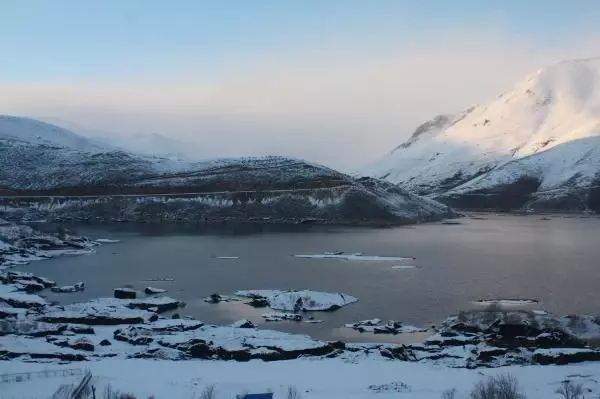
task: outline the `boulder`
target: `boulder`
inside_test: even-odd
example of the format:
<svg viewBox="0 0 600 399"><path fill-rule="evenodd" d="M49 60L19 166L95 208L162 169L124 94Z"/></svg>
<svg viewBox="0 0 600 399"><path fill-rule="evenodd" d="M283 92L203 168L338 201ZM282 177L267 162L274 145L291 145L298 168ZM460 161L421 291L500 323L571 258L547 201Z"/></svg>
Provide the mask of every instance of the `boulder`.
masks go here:
<svg viewBox="0 0 600 399"><path fill-rule="evenodd" d="M128 288L118 288L114 289L114 298L121 299L136 299L136 292L134 289Z"/></svg>
<svg viewBox="0 0 600 399"><path fill-rule="evenodd" d="M109 346L113 344L107 339L102 339L104 340L100 341L99 345L102 346Z"/></svg>
<svg viewBox="0 0 600 399"><path fill-rule="evenodd" d="M167 291L166 289L162 289L153 287L146 287L144 290L145 294L150 295L166 293Z"/></svg>
<svg viewBox="0 0 600 399"><path fill-rule="evenodd" d="M235 328L255 328L255 325L250 321L246 319L241 319L243 320L239 320L233 323L231 326Z"/></svg>
<svg viewBox="0 0 600 399"><path fill-rule="evenodd" d="M44 285L33 280L29 280L19 279L12 282L14 283L18 290L24 291L28 293L32 293L44 290L46 288Z"/></svg>

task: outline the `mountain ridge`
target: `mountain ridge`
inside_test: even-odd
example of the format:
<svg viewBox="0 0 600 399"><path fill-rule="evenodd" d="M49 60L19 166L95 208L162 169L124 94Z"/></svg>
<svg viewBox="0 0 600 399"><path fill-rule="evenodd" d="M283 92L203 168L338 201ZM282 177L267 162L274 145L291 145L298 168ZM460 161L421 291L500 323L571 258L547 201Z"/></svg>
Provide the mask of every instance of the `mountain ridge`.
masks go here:
<svg viewBox="0 0 600 399"><path fill-rule="evenodd" d="M359 170L360 174L383 178L420 194L442 199L474 191L481 195L483 190L492 190L501 184L497 177L503 174L512 176L512 183L520 177L530 177L539 180L539 185L533 192L571 187L585 189L596 183L600 170L600 152L596 151L599 142L594 139L571 145L565 144L600 136L600 58L561 61L528 75L514 86L487 103L470 108L459 114L451 122L435 123L436 118L428 123L432 126L424 133L414 135L386 156ZM539 164L546 165L540 172ZM460 206L459 200L454 205ZM587 207L580 204L578 208Z"/></svg>

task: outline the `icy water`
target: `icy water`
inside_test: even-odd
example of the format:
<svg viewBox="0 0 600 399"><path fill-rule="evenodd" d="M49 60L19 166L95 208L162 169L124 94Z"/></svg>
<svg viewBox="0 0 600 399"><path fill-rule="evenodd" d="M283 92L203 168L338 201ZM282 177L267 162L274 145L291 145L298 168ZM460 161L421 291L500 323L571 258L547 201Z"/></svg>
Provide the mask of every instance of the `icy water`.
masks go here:
<svg viewBox="0 0 600 399"><path fill-rule="evenodd" d="M593 217L567 216L509 216L485 214L458 219L459 224L452 225L437 223L408 227L377 229L355 228L321 228L281 231L232 231L202 232L194 228L137 226L77 227L76 232L94 238L114 238L123 242L100 246L95 255L55 259L33 263L21 269L52 278L62 285L86 281L86 292L75 294L48 294L48 299L66 303L103 296L111 296L113 288L129 284L138 289L150 286L168 289L168 295L185 301L188 305L180 312L210 323L229 323L245 317L259 323L264 309L254 309L241 303L206 304L202 299L212 293L228 294L240 289L306 289L347 293L360 298L359 302L330 313L314 313L315 318L326 321L321 324L282 322L262 324L269 328L309 334L319 339L358 341L398 341L398 337L362 335L339 327L346 323L374 317L397 320L418 326L429 326L460 310L478 307L472 302L481 299L537 299L539 303L529 307L559 313L598 313L598 290L600 286L600 219ZM316 254L332 251L370 255L416 257L415 261L376 261L294 258L294 254ZM172 277L173 282L148 282L146 279ZM220 259L216 257L239 257L239 259ZM394 266L418 266L412 268Z"/></svg>

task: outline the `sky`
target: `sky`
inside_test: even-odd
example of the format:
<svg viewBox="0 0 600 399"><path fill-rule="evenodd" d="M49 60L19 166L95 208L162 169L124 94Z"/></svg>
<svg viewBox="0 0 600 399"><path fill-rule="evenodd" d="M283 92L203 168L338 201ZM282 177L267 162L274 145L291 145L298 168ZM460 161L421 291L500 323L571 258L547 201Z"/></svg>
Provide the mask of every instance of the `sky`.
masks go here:
<svg viewBox="0 0 600 399"><path fill-rule="evenodd" d="M0 114L24 115L49 121L86 135L126 137L141 134L158 134L186 142L198 157L214 157L276 154L300 157L350 171L383 155L407 138L418 125L438 114L455 112L490 99L510 87L527 74L561 59L600 56L600 1L594 0L359 0L187 0L0 0Z"/></svg>

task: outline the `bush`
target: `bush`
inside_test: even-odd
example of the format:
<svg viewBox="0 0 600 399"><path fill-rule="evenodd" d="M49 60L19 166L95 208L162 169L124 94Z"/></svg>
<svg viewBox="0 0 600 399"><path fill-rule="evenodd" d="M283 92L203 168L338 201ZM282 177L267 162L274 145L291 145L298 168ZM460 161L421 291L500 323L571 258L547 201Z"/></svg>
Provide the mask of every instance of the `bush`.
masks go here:
<svg viewBox="0 0 600 399"><path fill-rule="evenodd" d="M301 399L301 395L297 388L293 386L289 386L287 390L287 399Z"/></svg>
<svg viewBox="0 0 600 399"><path fill-rule="evenodd" d="M441 399L455 399L456 395L456 389L454 388L447 390L442 393Z"/></svg>
<svg viewBox="0 0 600 399"><path fill-rule="evenodd" d="M136 399L136 396L130 393L121 393L121 392L117 390L113 390L112 386L111 385L107 385L104 390L104 392L103 399Z"/></svg>
<svg viewBox="0 0 600 399"><path fill-rule="evenodd" d="M215 399L216 397L216 392L215 387L214 385L210 385L206 387L202 392L199 399Z"/></svg>
<svg viewBox="0 0 600 399"><path fill-rule="evenodd" d="M565 399L583 399L583 388L582 384L575 384L568 380L565 381L563 381L562 386L555 391L556 393L560 395Z"/></svg>
<svg viewBox="0 0 600 399"><path fill-rule="evenodd" d="M485 381L481 381L475 385L470 394L470 399L526 399L525 395L521 391L517 380L513 375L508 374L491 377Z"/></svg>

